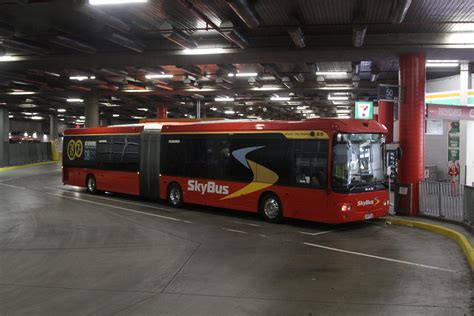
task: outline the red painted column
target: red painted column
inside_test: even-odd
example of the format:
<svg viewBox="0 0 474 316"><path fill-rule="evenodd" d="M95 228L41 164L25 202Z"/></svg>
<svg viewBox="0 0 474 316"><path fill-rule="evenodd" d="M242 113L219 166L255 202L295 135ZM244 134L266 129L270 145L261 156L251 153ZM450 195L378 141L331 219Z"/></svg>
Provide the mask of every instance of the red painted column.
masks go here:
<svg viewBox="0 0 474 316"><path fill-rule="evenodd" d="M157 108L157 118L160 119L166 119L167 117L167 106L165 105L159 105Z"/></svg>
<svg viewBox="0 0 474 316"><path fill-rule="evenodd" d="M412 211L410 215L417 215L419 210L419 197L418 182L423 180L424 176L425 148L424 144L425 118L425 83L426 79L425 66L426 59L423 53L413 53L400 56L400 67L399 78L400 84L403 90L403 97L400 103L399 126L399 142L403 153L402 158L399 163L399 182L406 184L413 183L412 206Z"/></svg>
<svg viewBox="0 0 474 316"><path fill-rule="evenodd" d="M394 107L392 102L380 101L378 101L378 122L386 126L388 130L386 138L386 143L392 143L393 141L393 133L394 111Z"/></svg>

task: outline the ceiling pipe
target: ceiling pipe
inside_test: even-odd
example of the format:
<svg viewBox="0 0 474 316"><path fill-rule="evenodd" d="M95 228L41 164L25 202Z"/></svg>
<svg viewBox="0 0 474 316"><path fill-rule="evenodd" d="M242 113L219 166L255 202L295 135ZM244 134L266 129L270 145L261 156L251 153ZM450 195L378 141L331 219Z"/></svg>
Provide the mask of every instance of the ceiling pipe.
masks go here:
<svg viewBox="0 0 474 316"><path fill-rule="evenodd" d="M223 37L228 41L235 44L241 48L247 48L248 44L245 38L242 37L237 31L233 30L229 32L220 30L220 27L218 26L201 11L191 2L188 0L180 0L181 3L197 17L202 20L208 25L216 31ZM233 27L232 23L229 24Z"/></svg>
<svg viewBox="0 0 474 316"><path fill-rule="evenodd" d="M223 33L227 35L227 39L229 39L236 45L242 49L244 49L248 47L248 42L243 35L233 28L235 27L231 21L224 21L219 26Z"/></svg>
<svg viewBox="0 0 474 316"><path fill-rule="evenodd" d="M131 50L141 53L144 51L146 46L142 43L136 40L133 40L127 37L117 33L113 33L109 35L111 36L106 36L109 41L121 46L128 48Z"/></svg>
<svg viewBox="0 0 474 316"><path fill-rule="evenodd" d="M303 83L305 80L305 78L303 74L301 73L295 73L297 74L293 74L293 78L299 83Z"/></svg>
<svg viewBox="0 0 474 316"><path fill-rule="evenodd" d="M97 50L96 49L96 48L77 40L66 36L60 35L59 35L50 41L58 45L72 49L85 53L90 54L95 54Z"/></svg>
<svg viewBox="0 0 474 316"><path fill-rule="evenodd" d="M403 22L409 9L412 2L412 0L393 0L392 6L389 15L390 20L392 24L399 24Z"/></svg>
<svg viewBox="0 0 474 316"><path fill-rule="evenodd" d="M258 26L259 26L260 22L258 17L256 11L252 8L247 0L227 0L227 3L230 7L239 17L249 28L254 28Z"/></svg>
<svg viewBox="0 0 474 316"><path fill-rule="evenodd" d="M161 35L178 45L186 49L194 49L198 47L198 45L191 37L187 35L183 32L178 30L175 30L173 26L168 22L164 22L160 27L160 31Z"/></svg>

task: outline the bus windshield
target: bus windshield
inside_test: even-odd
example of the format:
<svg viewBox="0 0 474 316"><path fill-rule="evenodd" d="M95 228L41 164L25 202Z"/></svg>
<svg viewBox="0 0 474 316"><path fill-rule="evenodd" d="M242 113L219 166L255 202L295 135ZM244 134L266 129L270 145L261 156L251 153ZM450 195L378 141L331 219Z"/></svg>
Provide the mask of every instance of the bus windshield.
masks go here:
<svg viewBox="0 0 474 316"><path fill-rule="evenodd" d="M335 135L333 150L332 186L337 191L351 191L355 192L370 191L385 188L384 145L385 147L385 140L383 134L342 134L340 133Z"/></svg>

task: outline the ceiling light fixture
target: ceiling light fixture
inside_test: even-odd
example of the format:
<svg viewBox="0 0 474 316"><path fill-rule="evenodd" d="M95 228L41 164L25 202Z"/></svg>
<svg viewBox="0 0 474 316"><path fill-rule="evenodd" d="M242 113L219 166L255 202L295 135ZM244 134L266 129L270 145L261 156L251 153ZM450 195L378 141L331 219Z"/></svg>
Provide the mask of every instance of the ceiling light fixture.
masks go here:
<svg viewBox="0 0 474 316"><path fill-rule="evenodd" d="M345 101L349 100L349 97L345 96L338 96L328 95L328 100L337 101Z"/></svg>
<svg viewBox="0 0 474 316"><path fill-rule="evenodd" d="M225 97L216 97L214 100L214 101L219 102L232 102L236 99L233 98Z"/></svg>
<svg viewBox="0 0 474 316"><path fill-rule="evenodd" d="M197 48L195 49L185 49L183 50L183 54L188 55L205 55L216 54L220 54L224 52L224 49L222 48Z"/></svg>
<svg viewBox="0 0 474 316"><path fill-rule="evenodd" d="M452 68L459 67L459 62L442 62L432 61L426 63L426 67L433 68Z"/></svg>
<svg viewBox="0 0 474 316"><path fill-rule="evenodd" d="M271 97L270 100L273 101L290 101L291 99L290 97L286 97L274 96L276 97Z"/></svg>
<svg viewBox="0 0 474 316"><path fill-rule="evenodd" d="M21 60L21 57L15 56L6 55L4 56L0 56L0 62L5 62Z"/></svg>
<svg viewBox="0 0 474 316"><path fill-rule="evenodd" d="M104 5L121 4L140 3L145 3L149 1L147 0L89 0L89 4L92 5Z"/></svg>
<svg viewBox="0 0 474 316"><path fill-rule="evenodd" d="M62 113L66 112L66 109L57 109L57 112Z"/></svg>
<svg viewBox="0 0 474 316"><path fill-rule="evenodd" d="M258 76L258 73L252 72L248 73L236 73L235 76L238 77L253 77Z"/></svg>
<svg viewBox="0 0 474 316"><path fill-rule="evenodd" d="M173 75L171 74L149 74L144 77L147 79L162 79L173 78Z"/></svg>
<svg viewBox="0 0 474 316"><path fill-rule="evenodd" d="M235 114L235 111L231 110L228 110L224 111L224 114Z"/></svg>
<svg viewBox="0 0 474 316"><path fill-rule="evenodd" d="M83 103L84 101L83 99L77 98L67 98L66 101L70 103Z"/></svg>
<svg viewBox="0 0 474 316"><path fill-rule="evenodd" d="M146 108L137 108L137 110L142 111L147 111L150 109Z"/></svg>
<svg viewBox="0 0 474 316"><path fill-rule="evenodd" d="M115 117L119 117L121 115L117 114L114 114L111 116Z"/></svg>
<svg viewBox="0 0 474 316"><path fill-rule="evenodd" d="M40 116L31 116L31 119L34 120L41 120L44 118Z"/></svg>
<svg viewBox="0 0 474 316"><path fill-rule="evenodd" d="M15 92L10 92L6 94L13 95L29 95L36 94L36 92L28 91L13 91Z"/></svg>
<svg viewBox="0 0 474 316"><path fill-rule="evenodd" d="M332 75L336 76L347 75L347 72L345 71L318 71L317 70L316 75L320 75L324 76L325 75L332 76Z"/></svg>

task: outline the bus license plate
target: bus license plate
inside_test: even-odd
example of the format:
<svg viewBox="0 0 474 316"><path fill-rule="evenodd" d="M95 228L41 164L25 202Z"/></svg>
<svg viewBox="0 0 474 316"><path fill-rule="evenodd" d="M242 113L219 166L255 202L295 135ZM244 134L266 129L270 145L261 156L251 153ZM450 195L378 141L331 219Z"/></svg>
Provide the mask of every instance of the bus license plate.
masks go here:
<svg viewBox="0 0 474 316"><path fill-rule="evenodd" d="M374 218L374 214L372 213L367 213L369 214L365 214L364 216L366 220Z"/></svg>

